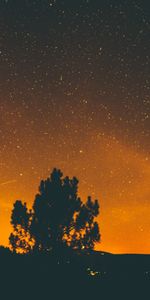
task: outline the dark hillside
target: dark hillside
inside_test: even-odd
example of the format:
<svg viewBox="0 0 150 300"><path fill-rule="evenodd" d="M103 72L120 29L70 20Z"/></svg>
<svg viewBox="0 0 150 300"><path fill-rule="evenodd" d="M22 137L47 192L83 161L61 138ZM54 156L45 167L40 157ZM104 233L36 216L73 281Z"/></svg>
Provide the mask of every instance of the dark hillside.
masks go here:
<svg viewBox="0 0 150 300"><path fill-rule="evenodd" d="M87 298L93 295L95 293L105 297L101 299L109 299L112 295L121 299L130 299L129 296L133 295L131 299L136 299L140 295L145 299L150 299L145 297L150 296L150 255L133 255L129 254L125 255L115 255L107 253L92 251L88 256L87 254L79 255L75 254L71 255L66 259L58 259L52 255L17 255L1 249L0 254L1 276L1 286L7 296L11 296L12 299L19 299L20 295L22 295L22 299L31 299L28 297L29 293L33 299L42 297L42 299L51 299L52 294L57 300L61 297L68 299L74 299L73 297L78 297L79 295Z"/></svg>

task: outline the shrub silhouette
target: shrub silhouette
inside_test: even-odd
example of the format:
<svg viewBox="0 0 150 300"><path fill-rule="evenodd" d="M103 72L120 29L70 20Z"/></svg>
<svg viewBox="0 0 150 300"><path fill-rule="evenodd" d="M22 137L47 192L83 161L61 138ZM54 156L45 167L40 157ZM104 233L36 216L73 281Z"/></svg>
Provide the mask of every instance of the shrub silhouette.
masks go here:
<svg viewBox="0 0 150 300"><path fill-rule="evenodd" d="M14 205L14 206L11 217L11 223L13 226L13 233L10 234L9 241L14 252L18 252L16 251L23 252L30 252L33 244L30 233L30 227L32 215L31 211L28 211L26 204L25 202L24 204L20 201L22 200L17 200Z"/></svg>
<svg viewBox="0 0 150 300"><path fill-rule="evenodd" d="M26 203L23 204L19 199L15 202L11 217L11 223L13 226L13 231L11 234L9 239L12 249L17 252L17 251L30 252L31 250L36 251L43 251L47 252L52 251L56 253L63 253L63 250L69 249L84 250L90 250L94 248L95 243L100 241L100 236L98 223L95 220L99 213L99 205L97 200L93 201L90 196L84 204L78 196L78 180L74 177L71 179L68 177L63 178L63 174L59 169L54 169L49 178L41 181L39 188L39 192L35 197L32 210L28 211Z"/></svg>

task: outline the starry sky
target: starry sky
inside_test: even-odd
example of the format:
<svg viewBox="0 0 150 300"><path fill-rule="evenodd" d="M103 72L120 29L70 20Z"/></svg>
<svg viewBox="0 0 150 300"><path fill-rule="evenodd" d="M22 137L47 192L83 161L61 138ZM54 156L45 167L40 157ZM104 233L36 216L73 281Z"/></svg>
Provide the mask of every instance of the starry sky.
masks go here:
<svg viewBox="0 0 150 300"><path fill-rule="evenodd" d="M148 1L138 0L111 1L85 0L41 0L0 0L0 244L8 245L8 237L11 229L10 224L11 210L16 199L22 199L31 207L41 179L46 179L54 167L60 168L65 175L76 176L79 180L79 194L84 202L88 195L99 199L101 210L99 221L102 239L95 249L109 251L115 253L150 253L150 192L149 183L150 179L149 144L150 76L150 5Z"/></svg>

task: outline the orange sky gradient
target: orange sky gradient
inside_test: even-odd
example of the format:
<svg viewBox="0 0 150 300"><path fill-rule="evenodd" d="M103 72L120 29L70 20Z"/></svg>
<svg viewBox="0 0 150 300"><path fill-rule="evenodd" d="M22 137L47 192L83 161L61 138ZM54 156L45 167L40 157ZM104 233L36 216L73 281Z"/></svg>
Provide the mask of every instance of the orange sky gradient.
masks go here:
<svg viewBox="0 0 150 300"><path fill-rule="evenodd" d="M149 185L150 179L150 164L148 158L142 153L138 153L136 149L124 145L113 137L106 135L102 136L92 131L90 142L87 149L86 140L83 147L76 154L76 159L71 160L70 165L68 159L55 159L52 155L47 156L47 162L43 163L38 158L35 158L38 168L37 174L31 172L31 166L22 158L20 165L13 165L12 170L6 170L1 174L0 189L0 244L8 247L8 237L11 231L10 220L11 211L15 200L20 199L26 202L31 206L41 179L46 179L54 167L58 167L63 171L64 175L75 176L79 179L79 194L84 201L87 195L91 195L93 199L98 198L100 205L100 209L99 222L101 234L101 243L97 245L95 249L115 253L150 253L150 203L149 199L150 193L150 189ZM65 149L61 156L65 158ZM16 170L21 170L19 174Z"/></svg>
<svg viewBox="0 0 150 300"><path fill-rule="evenodd" d="M101 243L96 245L96 249L116 253L150 253L150 180L149 139L150 71L149 64L150 60L149 35L149 5L142 1L122 1L67 1L63 0L51 1L29 1L0 1L0 146L0 244L8 247L8 239L11 231L10 220L13 204L17 199L27 203L31 208L41 180L47 178L54 168L59 168L65 176L71 177L76 176L79 180L79 195L84 202L89 195L100 202L100 214L98 218L101 235Z"/></svg>

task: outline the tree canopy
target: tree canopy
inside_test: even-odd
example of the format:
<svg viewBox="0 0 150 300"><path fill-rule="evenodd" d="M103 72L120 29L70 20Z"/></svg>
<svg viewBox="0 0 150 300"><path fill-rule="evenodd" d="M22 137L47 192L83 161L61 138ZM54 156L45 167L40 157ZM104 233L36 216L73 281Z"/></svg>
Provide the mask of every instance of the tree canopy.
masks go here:
<svg viewBox="0 0 150 300"><path fill-rule="evenodd" d="M13 231L9 238L11 246L14 251L21 251L25 252L36 251L60 251L60 249L89 250L94 248L95 243L100 241L100 235L98 223L95 220L99 213L99 205L98 200L93 200L89 196L84 204L78 196L78 180L74 176L71 180L68 176L63 178L63 173L58 169L54 169L49 178L41 181L39 188L39 192L35 197L32 210L28 210L26 203L23 204L21 200L16 201L13 208L11 218L11 223L13 226Z"/></svg>

